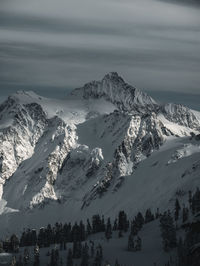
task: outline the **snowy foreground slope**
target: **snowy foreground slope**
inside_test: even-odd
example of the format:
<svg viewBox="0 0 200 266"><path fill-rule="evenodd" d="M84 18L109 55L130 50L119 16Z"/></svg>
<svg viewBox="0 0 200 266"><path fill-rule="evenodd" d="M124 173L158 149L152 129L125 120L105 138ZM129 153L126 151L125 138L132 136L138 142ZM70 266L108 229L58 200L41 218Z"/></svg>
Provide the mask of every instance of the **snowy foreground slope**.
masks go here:
<svg viewBox="0 0 200 266"><path fill-rule="evenodd" d="M200 185L200 142L196 136L191 137L191 133L197 136L200 132L200 114L181 105L175 104L168 104L162 105L156 102L148 95L129 85L116 73L109 73L100 81L94 81L87 84L82 88L76 89L64 100L57 100L41 97L31 92L19 92L9 97L0 107L0 147L1 215L0 223L1 233L5 235L9 232L19 231L24 227L39 227L50 222L69 220L73 221L87 218L96 213L103 214L114 218L119 210L124 209L131 217L138 211L143 211L150 207L164 209L174 206L174 201L177 196L184 203L188 190L193 190Z"/></svg>
<svg viewBox="0 0 200 266"><path fill-rule="evenodd" d="M99 233L88 238L88 242L93 241L96 247L100 244L103 247L104 261L103 265L115 265L116 258L121 265L132 266L144 266L155 265L152 263L156 263L156 265L164 265L172 255L174 259L174 252L166 253L162 250L162 240L160 234L158 221L156 220L144 226L140 233L140 236L142 239L143 244L141 252L129 252L127 249L128 237L129 233L123 233L123 237L119 238L117 232L114 232L112 238L108 241L105 237L103 233ZM67 251L65 250L60 250L59 245L51 245L50 247L40 249L40 265L46 265L50 258L46 256L47 252L56 247L59 249L59 257L62 258L63 265L68 265L66 264L67 256ZM31 265L33 265L34 259L34 247L27 247L30 253L30 257ZM72 243L67 243L67 250L70 248L74 248ZM25 248L20 248L20 253L23 257ZM74 263L80 264L80 259L74 261ZM1 253L0 255L0 262L1 260ZM19 257L19 254L16 255Z"/></svg>

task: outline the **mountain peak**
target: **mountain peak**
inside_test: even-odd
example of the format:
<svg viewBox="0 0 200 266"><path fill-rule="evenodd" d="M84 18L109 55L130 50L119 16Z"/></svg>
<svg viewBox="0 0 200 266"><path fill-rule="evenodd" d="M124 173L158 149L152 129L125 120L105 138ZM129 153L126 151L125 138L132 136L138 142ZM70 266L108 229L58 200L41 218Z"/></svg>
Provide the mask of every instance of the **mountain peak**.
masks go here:
<svg viewBox="0 0 200 266"><path fill-rule="evenodd" d="M11 97L20 99L21 100L26 99L28 100L29 98L29 102L31 99L38 99L40 96L35 93L34 91L28 90L30 91L18 90L17 92L11 95Z"/></svg>
<svg viewBox="0 0 200 266"><path fill-rule="evenodd" d="M123 78L116 72L110 72L104 76L102 80L98 81L93 81L86 84L81 88L78 88L71 93L76 96L80 95L85 99L93 98L94 99L104 98L105 100L109 101L114 104L118 108L125 111L131 111L135 110L140 111L144 110L154 109L155 105L157 105L155 101L148 95L144 92L132 86L125 82Z"/></svg>
<svg viewBox="0 0 200 266"><path fill-rule="evenodd" d="M8 107L10 105L20 105L25 104L36 103L40 101L43 97L42 97L38 95L34 92L33 91L29 91L19 90L9 96L8 97L1 105L2 106L6 105Z"/></svg>
<svg viewBox="0 0 200 266"><path fill-rule="evenodd" d="M104 76L103 80L107 80L120 82L124 82L123 78L116 72L110 72Z"/></svg>

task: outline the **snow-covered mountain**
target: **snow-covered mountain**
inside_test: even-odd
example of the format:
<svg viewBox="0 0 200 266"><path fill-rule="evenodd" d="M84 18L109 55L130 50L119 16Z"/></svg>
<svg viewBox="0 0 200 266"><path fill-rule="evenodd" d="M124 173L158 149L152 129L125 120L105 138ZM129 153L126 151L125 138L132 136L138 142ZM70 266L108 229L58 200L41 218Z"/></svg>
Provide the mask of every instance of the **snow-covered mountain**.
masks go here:
<svg viewBox="0 0 200 266"><path fill-rule="evenodd" d="M84 85L84 87L79 89L75 89L71 94L76 96L79 95L85 99L89 99L93 98L94 99L103 98L111 102L119 109L123 111L134 112L138 110L138 112L149 110L153 110L156 104L156 103L152 98L142 91L128 84L115 72L111 72L104 77L101 81L93 81Z"/></svg>
<svg viewBox="0 0 200 266"><path fill-rule="evenodd" d="M159 104L145 93L129 85L116 73L109 73L100 81L93 81L73 91L63 100L50 99L39 96L32 92L19 92L9 97L0 107L0 157L1 203L1 224L4 229L3 221L9 217L8 227L14 223L17 229L22 222L21 217L25 211L27 219L23 221L24 225L32 223L40 225L47 221L67 218L72 220L78 217L86 217L97 212L112 215L122 208L133 214L138 209L167 206L177 196L179 191L185 193L199 185L200 153L200 143L196 137L190 137L200 134L200 113L179 104ZM56 217L51 217L51 212L56 212ZM39 215L41 219L35 219Z"/></svg>

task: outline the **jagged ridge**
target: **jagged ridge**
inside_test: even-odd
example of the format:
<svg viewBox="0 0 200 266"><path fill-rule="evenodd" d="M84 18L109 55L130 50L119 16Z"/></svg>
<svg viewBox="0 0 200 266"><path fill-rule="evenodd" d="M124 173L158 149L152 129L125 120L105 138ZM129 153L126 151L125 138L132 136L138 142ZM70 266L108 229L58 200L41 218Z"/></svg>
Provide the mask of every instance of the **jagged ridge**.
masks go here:
<svg viewBox="0 0 200 266"><path fill-rule="evenodd" d="M141 109L150 110L155 108L156 102L149 96L145 93L138 89L128 84L115 72L112 72L104 76L105 77L100 81L93 81L89 83L85 84L83 88L77 89L72 92L73 95L82 94L83 98L87 99L90 98L99 98L103 97L107 100L112 102L114 104L120 109L126 111L131 111L135 110L142 111Z"/></svg>
<svg viewBox="0 0 200 266"><path fill-rule="evenodd" d="M11 207L20 209L33 207L42 205L50 200L58 200L63 203L69 199L73 200L78 197L82 206L88 205L99 196L105 195L118 190L124 181L126 176L133 174L138 164L151 155L154 151L159 149L170 136L189 136L191 132L199 133L200 122L191 110L181 105L173 104L160 105L145 93L129 85L116 73L108 73L101 81L94 81L87 84L82 88L77 89L72 92L73 99L77 100L78 104L84 102L88 109L81 110L82 105L74 116L80 115L82 118L79 123L69 120L62 121L63 111L56 109L55 115L50 118L44 110L43 99L32 93L21 92L9 98L0 108L0 118L2 122L0 139L1 143L1 178L2 182L11 177L10 181L6 183L3 196ZM102 98L115 105L116 111L109 107L110 113L104 114L96 112L91 115L90 109L91 99L98 101ZM75 194L83 186L83 194ZM66 101L66 105L70 105L71 97ZM12 195L13 187L18 192ZM74 109L70 112L74 113Z"/></svg>

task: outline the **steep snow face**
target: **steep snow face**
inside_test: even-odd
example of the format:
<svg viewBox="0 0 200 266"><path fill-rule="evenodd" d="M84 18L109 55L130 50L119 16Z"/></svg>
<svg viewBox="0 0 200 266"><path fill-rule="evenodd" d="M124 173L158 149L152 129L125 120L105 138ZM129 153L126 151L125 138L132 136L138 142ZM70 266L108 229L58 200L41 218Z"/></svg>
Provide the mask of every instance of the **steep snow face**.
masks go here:
<svg viewBox="0 0 200 266"><path fill-rule="evenodd" d="M155 108L156 102L149 96L145 93L133 87L128 84L115 72L111 72L104 77L101 81L93 81L89 83L85 84L83 88L77 89L72 92L72 95L80 95L86 99L93 98L97 99L98 98L104 98L109 101L116 105L120 109L126 111L138 111L150 110Z"/></svg>
<svg viewBox="0 0 200 266"><path fill-rule="evenodd" d="M143 185L152 186L140 167L144 166L147 175L151 175L151 183L153 183L153 176L159 174L159 169L153 172L154 168L145 166L148 159L161 150L163 158L165 153L163 149L165 143L171 145L176 137L182 138L188 136L192 133L198 134L200 122L198 113L190 110L182 105L170 104L162 106L158 105L151 97L127 84L117 73L110 73L100 81L96 81L86 84L83 88L74 90L71 95L64 100L57 100L41 97L31 92L19 92L8 99L5 103L0 106L0 166L1 181L3 190L3 197L7 202L6 211L10 208L22 211L29 209L37 209L41 207L54 206L58 201L63 206L75 206L76 210L72 212L77 212L82 209L94 210L93 206L97 203L97 207L104 209L105 199L116 201L122 190L125 196L127 189L130 202L134 185L145 195L141 182L137 179L137 184L132 181L139 172L143 175ZM174 166L184 159L190 159L199 153L194 141L174 151L163 164L169 167L163 166L162 171L174 171ZM187 175L193 170L191 164L181 173ZM175 158L177 153L184 154L173 163L167 163ZM135 200L141 199L138 191ZM179 186L178 181L173 185L177 188ZM126 187L127 181L131 187ZM4 186L5 179L9 179ZM159 183L159 190L163 185ZM110 208L114 206L111 201ZM155 193L155 187L151 188ZM169 193L169 199L173 194ZM163 180L163 184L168 181Z"/></svg>
<svg viewBox="0 0 200 266"><path fill-rule="evenodd" d="M23 105L17 102L10 96L7 101L0 107L0 118L1 122L0 137L0 176L1 184L4 184L5 180L11 176L16 170L20 163L24 160L32 156L34 149L35 145L42 134L44 129L47 125L46 115L42 109L39 105L35 103Z"/></svg>
<svg viewBox="0 0 200 266"><path fill-rule="evenodd" d="M79 136L79 142L87 144L91 149L97 146L101 148L104 158L104 162L101 169L98 172L94 180L95 182L91 191L84 199L87 205L88 205L92 198L103 192L109 187L110 191L115 190L120 186L124 179L123 177L131 174L139 162L150 156L153 151L158 149L163 144L167 137L171 135L171 133L156 116L155 112L147 115L131 115L117 111L116 111L109 115L87 121L82 124L78 125L77 132Z"/></svg>
<svg viewBox="0 0 200 266"><path fill-rule="evenodd" d="M83 122L87 119L95 117L102 114L106 114L111 112L115 109L114 105L103 100L97 101L83 100L78 98L73 100L55 100L42 97L30 91L18 91L18 92L9 97L0 107L0 197L3 192L2 189L6 179L10 178L15 172L21 163L29 158L34 157L37 164L40 164L37 157L33 156L36 151L36 145L40 140L41 137L45 138L44 134L54 126L59 133L59 123L65 123L65 127L71 128L69 134L69 138L72 142L76 142L77 138L75 131L75 125ZM58 167L57 162L52 163L56 153L62 154L63 152L62 146L60 150L55 150L55 153L48 154L51 167L51 171L47 173L47 177L55 179ZM52 142L55 142L55 135L52 135ZM60 138L62 138L62 134L60 131ZM65 151L63 155L64 158L66 156ZM47 137L46 144L49 141ZM56 115L58 119L54 119ZM60 146L63 145L62 140ZM39 165L38 168L42 168Z"/></svg>
<svg viewBox="0 0 200 266"><path fill-rule="evenodd" d="M138 211L145 212L147 208L151 208L154 212L158 207L162 211L168 209L174 209L175 199L178 198L181 203L188 201L188 190L194 191L199 184L199 178L200 162L199 157L200 153L193 153L189 156L181 158L174 163L168 164L169 160L176 151L182 149L185 145L189 145L191 141L189 137L180 138L170 137L159 149L154 151L151 155L139 163L131 175L125 177L123 184L115 192L109 187L100 194L97 194L88 204L83 200L87 193L91 195L90 188L98 178L98 174L95 166L95 172L91 176L89 175L86 182L84 176L91 162L91 150L87 147L74 148L78 153L72 150L73 156L63 163L63 170L57 178L54 189L60 189L62 194L67 195L59 201L53 201L45 205L43 209L34 208L30 211L24 210L15 213L2 215L0 221L0 232L10 232L19 231L24 227L36 228L59 221L78 221L81 219L85 220L93 215L97 213L115 218L119 210L124 210L128 213L129 217L133 217ZM101 155L99 164L103 163ZM99 149L98 158L101 153ZM58 199L60 194L56 194ZM23 201L22 197L19 201ZM9 201L7 205L9 207Z"/></svg>
<svg viewBox="0 0 200 266"><path fill-rule="evenodd" d="M103 156L101 148L96 148L91 150L88 146L84 145L80 145L71 151L66 158L59 173L55 186L55 190L57 195L61 202L64 202L68 200L73 198L81 200L81 197L83 197L84 193L87 193L89 189L95 181L98 175L98 171L100 170L103 163ZM81 189L83 193L77 193Z"/></svg>
<svg viewBox="0 0 200 266"><path fill-rule="evenodd" d="M150 206L156 209L158 206L161 210L168 208L174 208L174 204L176 197L181 201L188 200L188 191L190 190L194 191L195 187L199 186L199 177L200 161L199 159L200 151L193 153L189 156L181 157L173 163L168 163L176 152L190 146L191 140L187 137L183 138L169 138L159 150L155 150L147 159L140 162L131 175L125 177L123 181L123 185L116 190L111 190L108 186L101 194L94 197L90 202L86 202L84 206L88 206L83 210L89 213L96 209L101 210L105 214L111 215L121 209L125 209L130 215L134 215L137 211L146 209Z"/></svg>
<svg viewBox="0 0 200 266"><path fill-rule="evenodd" d="M117 133L119 133L122 139L115 142L110 143L110 148L113 149L113 153L111 161L107 161L105 167L99 172L97 180L92 189L90 193L87 193L84 198L84 205L89 205L92 201L94 199L103 194L107 191L113 192L118 190L121 186L125 179L125 177L132 174L139 163L151 155L152 152L158 149L164 142L169 134L167 130L162 123L162 122L157 119L155 113L150 115L131 115L123 114L119 112L115 112L111 115L110 115L106 122L110 122L108 127L110 131L112 128L114 133L116 132L115 125L119 123L120 125ZM108 134L104 131L102 135L102 139ZM105 151L106 151L104 145L102 145L103 151L103 155Z"/></svg>
<svg viewBox="0 0 200 266"><path fill-rule="evenodd" d="M183 158L186 157L190 156L195 153L200 153L200 145L196 144L188 143L190 144L185 144L184 146L179 149L176 150L169 161L168 160L168 164L174 163Z"/></svg>
<svg viewBox="0 0 200 266"><path fill-rule="evenodd" d="M4 199L9 202L10 206L12 206L16 209L30 208L43 205L48 199L58 200L54 190L54 186L58 172L61 168L64 160L72 148L76 147L76 141L77 137L75 132L75 128L68 126L58 117L55 117L47 121L48 125L36 145L33 156L22 163L18 168L4 188Z"/></svg>
<svg viewBox="0 0 200 266"><path fill-rule="evenodd" d="M163 143L167 134L166 130L164 130L164 126L161 121L159 121L154 113L140 116L137 115L131 116L131 120L124 139L116 151L114 157L116 166L119 172L118 176L124 176L133 172L129 170L129 166L131 163L131 159L134 163L134 165L138 163L142 160L148 156L155 150L159 148ZM127 171L128 168L128 173Z"/></svg>
<svg viewBox="0 0 200 266"><path fill-rule="evenodd" d="M200 121L198 115L188 108L180 104L176 104L170 103L161 107L162 110L161 111L164 115L166 119L177 124L191 129L195 129L200 130Z"/></svg>
<svg viewBox="0 0 200 266"><path fill-rule="evenodd" d="M18 91L10 97L17 103L21 105L25 105L29 104L36 103L41 106L42 109L48 119L53 118L55 115L62 119L65 123L73 125L78 125L76 124L83 123L87 119L95 117L99 115L112 113L116 108L113 104L103 99L84 99L77 97L72 99L71 95L67 95L61 99L52 99L43 97L38 95L31 91ZM6 114L5 117L4 124L0 125L0 128L4 128L9 121L10 121ZM7 105L5 102L2 106Z"/></svg>

